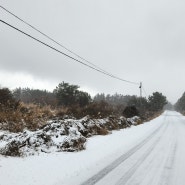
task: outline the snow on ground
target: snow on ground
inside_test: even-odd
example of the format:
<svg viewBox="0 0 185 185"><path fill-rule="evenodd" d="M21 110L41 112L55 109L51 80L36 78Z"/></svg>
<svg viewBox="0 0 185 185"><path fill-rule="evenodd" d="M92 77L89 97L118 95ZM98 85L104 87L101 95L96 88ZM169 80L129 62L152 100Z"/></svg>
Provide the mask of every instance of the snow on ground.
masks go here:
<svg viewBox="0 0 185 185"><path fill-rule="evenodd" d="M104 167L113 161L125 152L132 148L138 143L148 136L157 128L163 123L165 112L163 115L151 121L141 125L135 126L117 131L113 131L112 134L104 136L95 136L88 138L88 142L86 144L86 150L71 153L67 152L57 153L42 153L39 155L31 156L23 158L15 157L5 157L0 155L0 185L71 185L75 185L79 184L83 182Z"/></svg>
<svg viewBox="0 0 185 185"><path fill-rule="evenodd" d="M129 127L132 125L136 125L141 122L140 118L137 116L131 118L127 118L122 117L118 118L110 116L108 118L100 119L94 119L87 116L78 120L74 118L72 119L67 118L61 119L56 119L48 121L47 124L40 128L35 131L24 130L23 132L14 133L6 131L0 133L0 154L7 156L25 156L38 154L42 152L46 153L67 151L70 152L79 151L85 149L85 145L87 140L86 137L89 137L93 135L104 135L110 133L111 130L114 130Z"/></svg>

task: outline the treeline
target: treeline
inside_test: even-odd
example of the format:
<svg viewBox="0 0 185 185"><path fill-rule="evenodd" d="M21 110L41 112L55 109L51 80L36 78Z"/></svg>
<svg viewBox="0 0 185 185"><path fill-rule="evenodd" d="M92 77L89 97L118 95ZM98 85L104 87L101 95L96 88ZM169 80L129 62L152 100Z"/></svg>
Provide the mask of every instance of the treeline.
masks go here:
<svg viewBox="0 0 185 185"><path fill-rule="evenodd" d="M46 120L58 117L62 117L66 115L71 116L78 118L88 115L94 118L101 118L109 116L120 116L131 117L136 115L140 116L144 121L151 117L155 114L162 111L164 106L167 102L166 97L159 92L155 92L147 98L134 96L117 94L112 95L98 94L94 97L91 97L87 92L81 91L79 85L72 85L66 82L62 82L51 92L44 90L33 89L27 88L17 88L11 91L7 88L1 88L0 91L0 127L6 128L9 130L14 130L18 131L22 129L27 128L33 130L40 126L46 122Z"/></svg>
<svg viewBox="0 0 185 185"><path fill-rule="evenodd" d="M178 100L175 105L175 109L185 115L185 91L183 94Z"/></svg>
<svg viewBox="0 0 185 185"><path fill-rule="evenodd" d="M12 91L14 98L18 101L24 102L24 103L28 104L32 103L41 106L49 105L53 108L60 107L67 108L69 113L74 114L74 116L84 116L84 114L90 114L95 116L103 114L102 117L112 113L113 114L122 115L126 107L130 107L130 109L136 109L134 113L141 116L145 116L146 113L150 112L154 112L161 111L167 103L166 97L161 94L163 93L155 92L147 98L127 95L116 94L112 95L98 94L93 98L86 92L80 91L78 85L72 85L68 83L62 82L52 91L54 92L49 92L45 90L32 89L28 88L18 88ZM107 110L107 114L105 114Z"/></svg>
<svg viewBox="0 0 185 185"><path fill-rule="evenodd" d="M113 106L117 106L123 115L127 117L127 114L130 116L138 115L144 119L145 119L149 116L157 112L159 112L163 110L164 106L168 103L166 98L162 93L156 92L155 91L152 95L147 98L143 97L133 96L128 95L124 96L120 94L110 95L101 94L97 94L94 98L94 101L103 101L107 102L111 105ZM129 111L126 110L130 110L130 112L131 113L126 113L124 112L129 112ZM132 114L131 114L132 111L134 113Z"/></svg>
<svg viewBox="0 0 185 185"><path fill-rule="evenodd" d="M46 90L33 89L27 88L16 88L16 89L12 91L12 96L16 99L14 100L20 101L26 104L28 104L32 103L40 106L44 106L49 105L53 107L57 107L61 106L68 107L74 105L84 106L90 103L91 99L92 100L90 95L87 93L79 90L79 86L75 85L71 85L68 83L62 82L52 91L54 92L50 92Z"/></svg>
<svg viewBox="0 0 185 185"><path fill-rule="evenodd" d="M36 104L41 106L50 105L53 107L55 107L57 103L56 97L53 92L50 92L46 90L33 89L27 88L16 88L16 89L12 91L12 95L15 99L15 100L23 102L26 104L30 104L31 103Z"/></svg>
<svg viewBox="0 0 185 185"><path fill-rule="evenodd" d="M62 82L51 92L44 90L25 88L17 88L11 92L8 88L0 89L0 94L1 98L0 100L0 104L10 104L7 102L13 102L13 99L17 104L22 102L26 104L33 104L37 105L41 107L46 106L50 106L53 108L74 108L72 107L78 108L82 108L86 107L90 105L94 105L94 109L97 109L94 112L99 110L98 105L102 106L105 110L111 107L114 114L117 110L117 113L121 115L126 107L135 107L139 113L137 114L142 114L147 111L161 111L166 104L168 103L166 97L161 94L163 93L155 92L150 96L148 98L126 95L117 94L111 95L110 94L106 95L104 93L95 95L93 99L87 92L85 92L78 89L81 88L77 85L72 85L68 83Z"/></svg>

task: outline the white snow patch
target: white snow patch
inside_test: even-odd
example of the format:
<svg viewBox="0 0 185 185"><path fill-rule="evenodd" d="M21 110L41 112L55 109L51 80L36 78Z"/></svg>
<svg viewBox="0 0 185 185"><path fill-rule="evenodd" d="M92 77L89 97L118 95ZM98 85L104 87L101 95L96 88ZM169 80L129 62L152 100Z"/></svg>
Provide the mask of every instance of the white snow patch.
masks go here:
<svg viewBox="0 0 185 185"><path fill-rule="evenodd" d="M132 126L129 128L118 131L113 131L112 134L105 136L94 136L88 139L86 146L86 150L78 152L70 153L65 152L59 153L52 153L50 154L42 153L38 156L30 156L25 158L9 157L0 156L0 185L62 185L76 185L81 183L114 160L125 152L132 148L134 146L149 135L158 127L162 124L163 116L160 116L154 120L141 125L136 126ZM76 132L78 133L76 129L73 128L69 130L72 133ZM56 143L59 142L57 139L53 139Z"/></svg>

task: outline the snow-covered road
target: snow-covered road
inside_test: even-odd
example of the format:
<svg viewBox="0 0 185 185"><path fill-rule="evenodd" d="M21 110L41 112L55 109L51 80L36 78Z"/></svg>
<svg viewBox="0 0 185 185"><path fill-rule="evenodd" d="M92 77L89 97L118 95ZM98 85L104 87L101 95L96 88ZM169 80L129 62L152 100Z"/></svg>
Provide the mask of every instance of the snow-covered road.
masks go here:
<svg viewBox="0 0 185 185"><path fill-rule="evenodd" d="M173 112L166 112L163 116L162 124L158 128L139 144L134 147L112 163L92 177L83 183L83 185L89 185L93 184L100 185L108 184L117 185L134 185L138 184L145 185L151 184L149 185L175 185L173 184L183 185L185 182L185 178L182 173L185 169L185 158L182 156L185 156L185 150L183 149L185 145L185 119L179 113Z"/></svg>
<svg viewBox="0 0 185 185"><path fill-rule="evenodd" d="M86 150L81 152L73 153L64 153L42 154L38 156L34 156L25 158L16 158L0 156L0 185L81 185L89 185L93 184L100 185L150 185L185 185L185 177L184 173L185 169L185 117L174 111L166 111L159 117L142 125L136 126L119 131L115 131L111 134L107 136L95 136L88 139Z"/></svg>

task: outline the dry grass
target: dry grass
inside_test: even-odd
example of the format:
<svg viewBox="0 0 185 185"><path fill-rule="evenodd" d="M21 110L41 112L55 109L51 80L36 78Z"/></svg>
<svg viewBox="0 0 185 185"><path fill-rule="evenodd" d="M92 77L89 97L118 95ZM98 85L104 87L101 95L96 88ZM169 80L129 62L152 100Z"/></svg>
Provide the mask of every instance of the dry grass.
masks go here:
<svg viewBox="0 0 185 185"><path fill-rule="evenodd" d="M0 112L0 120L1 126L0 124L0 129L8 130L12 132L18 132L22 131L26 128L30 130L35 130L41 126L45 124L48 119L53 117L55 113L51 110L50 106L39 107L39 106L32 104L23 104L21 103L15 110L9 109L2 109Z"/></svg>
<svg viewBox="0 0 185 185"><path fill-rule="evenodd" d="M146 112L141 121L142 124L144 120L146 122L152 120L159 116L164 112L162 111L155 112L149 111L151 112ZM143 120L143 121L142 122L142 120Z"/></svg>
<svg viewBox="0 0 185 185"><path fill-rule="evenodd" d="M106 102L102 101L103 102L93 102L86 106L82 107L81 107L78 105L74 105L67 108L61 108L60 113L60 115L67 115L65 114L72 116L76 118L81 118L88 115L92 117L93 118L104 118L109 116L113 114L116 114L118 111L114 109L115 108Z"/></svg>
<svg viewBox="0 0 185 185"><path fill-rule="evenodd" d="M50 106L40 106L33 104L29 104L19 103L19 105L15 107L17 108L0 107L0 129L12 131L10 132L19 132L25 130L23 129L35 130L41 127L47 123L47 120L51 119L55 117L60 118L66 115L75 117L76 118L81 118L88 115L93 119L96 118L103 118L108 117L110 118L109 122L106 123L105 127L97 128L95 129L99 135L104 135L108 134L110 130L115 130L120 129L120 125L118 123L116 118L115 109L105 102L101 102L99 103L92 103L85 107L74 106L68 107L62 107L54 109L53 108L52 110ZM153 119L161 114L161 112L145 112L145 114L141 120L142 121L137 124L141 124L143 120L146 121ZM115 115L115 117L110 117L110 115Z"/></svg>
<svg viewBox="0 0 185 185"><path fill-rule="evenodd" d="M97 130L97 134L100 135L105 135L109 134L109 132L106 128L98 127Z"/></svg>

